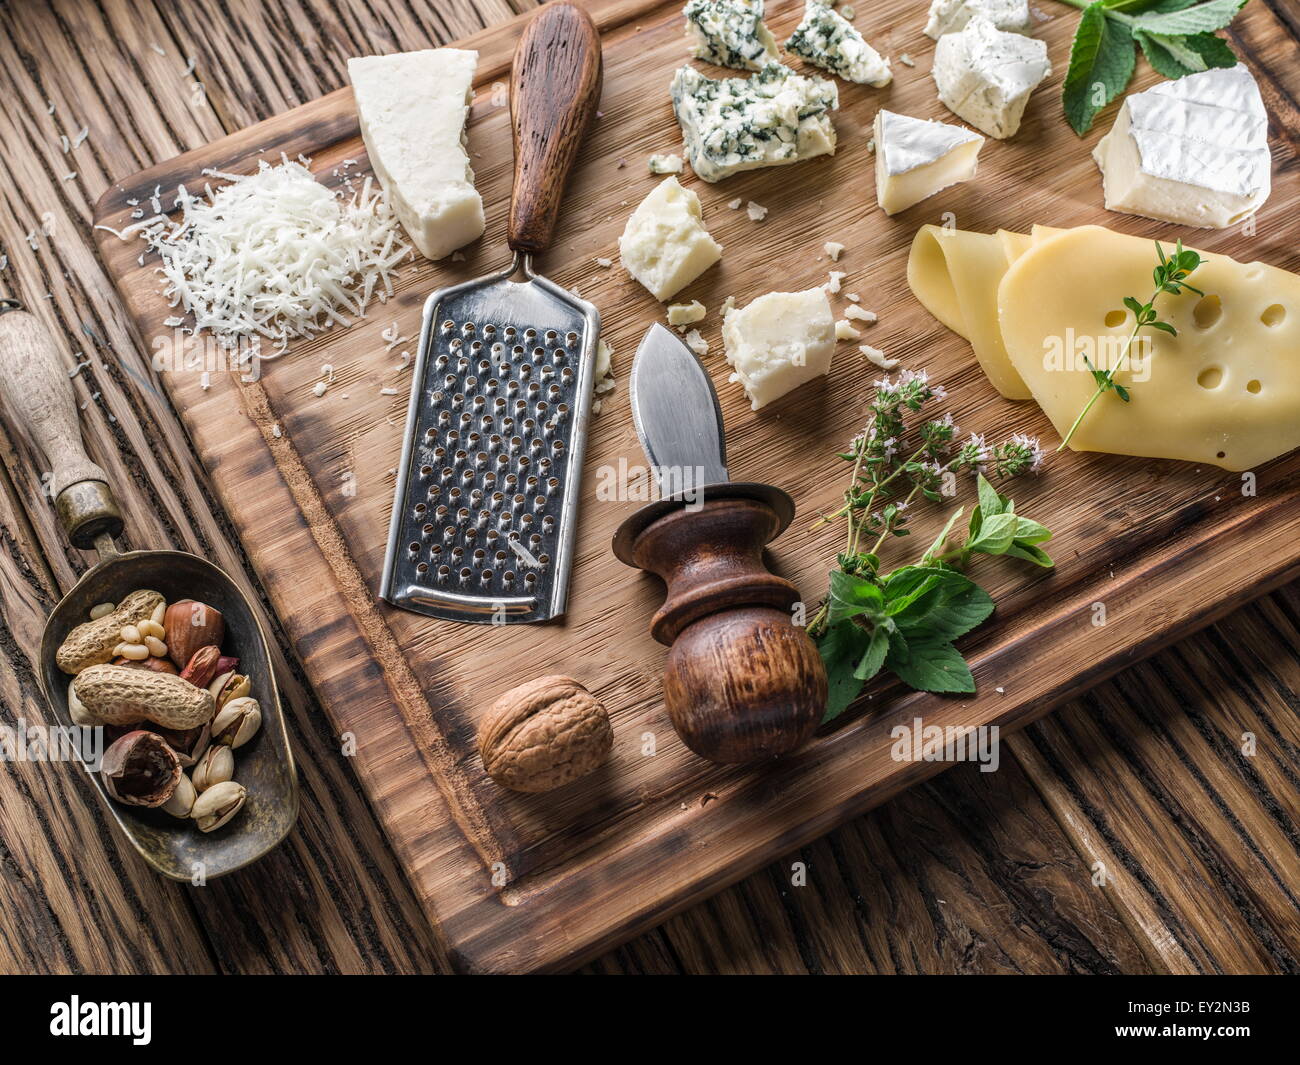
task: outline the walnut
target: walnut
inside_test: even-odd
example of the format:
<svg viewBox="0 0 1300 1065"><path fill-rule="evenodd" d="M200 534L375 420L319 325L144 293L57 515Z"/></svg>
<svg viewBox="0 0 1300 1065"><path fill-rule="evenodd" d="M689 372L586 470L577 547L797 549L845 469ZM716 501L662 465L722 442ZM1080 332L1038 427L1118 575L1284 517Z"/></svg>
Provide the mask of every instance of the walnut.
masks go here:
<svg viewBox="0 0 1300 1065"><path fill-rule="evenodd" d="M605 759L613 744L612 732L607 711L579 682L565 676L545 676L510 690L498 698L485 719L479 733L480 754L488 774L502 787L522 792L538 793L561 787L593 771Z"/></svg>

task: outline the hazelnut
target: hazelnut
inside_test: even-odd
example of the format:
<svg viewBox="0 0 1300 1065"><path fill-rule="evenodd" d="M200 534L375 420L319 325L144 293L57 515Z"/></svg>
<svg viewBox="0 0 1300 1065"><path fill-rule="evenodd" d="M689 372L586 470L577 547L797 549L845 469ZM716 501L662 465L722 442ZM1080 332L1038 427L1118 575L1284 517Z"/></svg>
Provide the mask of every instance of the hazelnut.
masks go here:
<svg viewBox="0 0 1300 1065"><path fill-rule="evenodd" d="M224 636L225 627L222 613L207 605L193 600L181 600L168 606L164 615L163 625L165 634L164 641L172 661L179 669L184 669L198 649L211 645L219 647Z"/></svg>

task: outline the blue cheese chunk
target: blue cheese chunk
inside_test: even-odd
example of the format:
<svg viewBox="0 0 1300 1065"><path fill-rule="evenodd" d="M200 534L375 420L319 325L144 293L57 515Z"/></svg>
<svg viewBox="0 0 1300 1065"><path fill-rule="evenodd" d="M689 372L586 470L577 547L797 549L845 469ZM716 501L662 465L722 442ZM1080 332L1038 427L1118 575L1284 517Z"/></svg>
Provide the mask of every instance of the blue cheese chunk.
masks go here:
<svg viewBox="0 0 1300 1065"><path fill-rule="evenodd" d="M1009 138L1017 132L1031 91L1052 72L1045 43L1040 40L999 30L987 17L974 16L962 31L941 36L937 44L932 72L940 100L955 114L988 135L1000 139Z"/></svg>
<svg viewBox="0 0 1300 1065"><path fill-rule="evenodd" d="M807 0L803 19L785 45L790 52L849 81L874 87L886 87L892 80L889 62L872 47L849 21L821 0Z"/></svg>
<svg viewBox="0 0 1300 1065"><path fill-rule="evenodd" d="M710 79L687 65L677 70L671 85L671 97L689 161L697 176L713 183L740 171L795 162L836 151L836 134L828 113L839 106L836 85L828 80L801 76L779 64L770 64L750 78Z"/></svg>
<svg viewBox="0 0 1300 1065"><path fill-rule="evenodd" d="M746 70L760 70L769 63L780 61L775 40L762 21L764 12L763 0L689 0L684 9L686 21L686 35L692 56L717 65Z"/></svg>

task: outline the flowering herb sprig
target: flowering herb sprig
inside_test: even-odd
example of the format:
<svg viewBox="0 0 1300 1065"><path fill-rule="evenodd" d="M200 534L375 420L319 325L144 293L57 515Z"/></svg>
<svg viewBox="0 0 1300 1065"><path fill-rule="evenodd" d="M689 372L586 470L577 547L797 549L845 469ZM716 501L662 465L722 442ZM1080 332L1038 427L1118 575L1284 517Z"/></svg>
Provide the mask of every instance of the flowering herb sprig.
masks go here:
<svg viewBox="0 0 1300 1065"><path fill-rule="evenodd" d="M1013 501L997 492L986 476L1008 478L1039 469L1044 455L1037 441L1020 433L995 444L976 434L961 443L951 415L924 419L912 430L908 419L946 394L924 374L905 371L899 377L875 382L867 425L840 457L854 468L842 506L816 524L847 520L846 546L830 576L828 597L808 624L827 668L830 691L825 720L838 716L853 701L865 681L885 668L915 689L943 692L974 692L974 681L963 657L951 642L986 619L994 607L991 597L961 572L974 554L1009 555L1049 568L1053 563L1039 545L1052 535L1042 524L1015 514ZM963 471L977 475L978 501L959 544L949 538L964 510L954 512L937 538L916 562L884 573L880 555L888 541L909 535L913 509L922 499L940 503Z"/></svg>

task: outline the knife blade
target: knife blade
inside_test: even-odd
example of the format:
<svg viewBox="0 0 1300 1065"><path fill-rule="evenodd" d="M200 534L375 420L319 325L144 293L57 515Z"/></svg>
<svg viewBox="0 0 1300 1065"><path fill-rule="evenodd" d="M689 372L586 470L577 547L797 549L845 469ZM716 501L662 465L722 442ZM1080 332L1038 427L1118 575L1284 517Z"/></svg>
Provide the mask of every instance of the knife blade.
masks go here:
<svg viewBox="0 0 1300 1065"><path fill-rule="evenodd" d="M629 393L634 424L638 438L664 495L695 487L725 483L730 480L726 464L724 427L719 402L706 368L678 336L658 322L647 331L637 351L630 376Z"/></svg>

